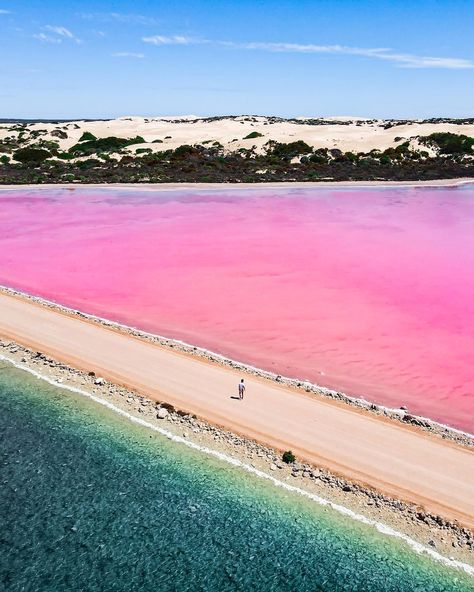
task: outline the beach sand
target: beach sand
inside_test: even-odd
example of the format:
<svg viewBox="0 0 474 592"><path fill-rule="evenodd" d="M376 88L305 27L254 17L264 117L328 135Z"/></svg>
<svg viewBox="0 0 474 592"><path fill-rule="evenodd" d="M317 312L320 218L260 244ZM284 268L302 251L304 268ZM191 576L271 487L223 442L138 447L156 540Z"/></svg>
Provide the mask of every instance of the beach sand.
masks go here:
<svg viewBox="0 0 474 592"><path fill-rule="evenodd" d="M138 338L120 331L6 293L0 295L0 335L42 352L81 370L92 371L110 381L134 390L152 399L167 402L217 425L280 450L291 449L299 459L325 467L354 481L377 489L401 500L418 504L428 511L459 522L470 528L474 528L474 451L445 440L413 427L375 416L346 404L299 391L263 378L246 375L247 392L243 402L236 399L237 385L243 373Z"/></svg>

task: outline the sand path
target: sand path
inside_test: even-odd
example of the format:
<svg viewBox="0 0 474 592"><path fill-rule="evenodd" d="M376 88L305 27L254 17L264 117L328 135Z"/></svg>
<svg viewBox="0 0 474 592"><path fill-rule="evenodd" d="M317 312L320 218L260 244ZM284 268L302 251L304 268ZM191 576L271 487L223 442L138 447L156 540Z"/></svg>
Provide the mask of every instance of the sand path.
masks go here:
<svg viewBox="0 0 474 592"><path fill-rule="evenodd" d="M429 510L474 528L474 452L412 428L376 417L341 403L301 393L260 378L246 377L247 388L245 401L234 399L241 373L139 339L67 314L12 296L0 294L0 335L34 348L81 369L91 370L112 381L124 385L198 415L212 422L280 449L292 449L297 457L326 466L348 477L377 488L399 498L419 503Z"/></svg>

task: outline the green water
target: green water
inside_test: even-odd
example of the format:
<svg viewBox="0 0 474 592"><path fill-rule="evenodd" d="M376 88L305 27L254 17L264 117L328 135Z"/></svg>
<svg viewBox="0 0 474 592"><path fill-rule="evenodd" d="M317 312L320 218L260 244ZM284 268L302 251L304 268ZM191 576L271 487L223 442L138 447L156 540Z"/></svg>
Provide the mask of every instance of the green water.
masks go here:
<svg viewBox="0 0 474 592"><path fill-rule="evenodd" d="M85 398L51 386L3 363L0 372L0 440L1 446L0 505L0 589L8 591L228 591L408 591L474 591L472 578L412 552L407 546L366 527L217 460L142 428Z"/></svg>

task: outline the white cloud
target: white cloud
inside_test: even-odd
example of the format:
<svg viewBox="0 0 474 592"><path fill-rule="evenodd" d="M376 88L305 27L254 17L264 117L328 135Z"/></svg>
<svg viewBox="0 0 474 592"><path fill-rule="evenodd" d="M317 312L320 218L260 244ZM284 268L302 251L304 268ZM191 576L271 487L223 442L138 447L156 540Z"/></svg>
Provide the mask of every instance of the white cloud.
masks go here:
<svg viewBox="0 0 474 592"><path fill-rule="evenodd" d="M399 53L393 53L393 51L387 48L361 48L336 45L325 45L282 43L269 43L261 42L245 43L241 44L229 42L222 42L222 44L231 47L250 50L260 50L274 52L327 54L354 55L389 61L396 63L401 67L414 68L435 68L458 69L470 69L474 68L474 62L463 58L451 58L424 56L419 56L411 54Z"/></svg>
<svg viewBox="0 0 474 592"><path fill-rule="evenodd" d="M33 37L38 40L43 42L48 43L58 44L62 42L62 39L57 37L53 37L49 35L47 35L43 33L37 33L39 34L34 34Z"/></svg>
<svg viewBox="0 0 474 592"><path fill-rule="evenodd" d="M128 52L116 52L111 54L113 57L117 57L142 59L146 56L142 53Z"/></svg>
<svg viewBox="0 0 474 592"><path fill-rule="evenodd" d="M89 20L105 22L109 22L114 21L120 23L147 26L152 26L160 23L154 17L150 17L139 14L129 13L122 13L114 12L102 13L80 13L79 16L84 19Z"/></svg>
<svg viewBox="0 0 474 592"><path fill-rule="evenodd" d="M0 15L4 15L11 14L11 11L4 9L0 9Z"/></svg>
<svg viewBox="0 0 474 592"><path fill-rule="evenodd" d="M399 67L408 68L468 69L474 69L474 61L470 59L428 56L422 56L406 53L398 53L388 48L364 48L339 45L326 45L273 42L251 42L215 41L207 39L194 39L189 37L176 35L172 36L155 35L150 37L143 37L142 41L159 46L168 45L182 45L209 44L230 49L262 51L277 53L292 53L358 56L391 62Z"/></svg>
<svg viewBox="0 0 474 592"><path fill-rule="evenodd" d="M34 38L47 43L53 43L57 44L61 43L64 39L73 41L79 44L83 42L73 34L70 30L63 26L58 26L46 25L43 29L48 33L41 32L37 34L33 35Z"/></svg>
<svg viewBox="0 0 474 592"><path fill-rule="evenodd" d="M148 37L143 37L142 40L143 42L151 44L160 46L165 45L186 45L204 43L208 43L208 40L200 40L180 35L169 36L156 35Z"/></svg>
<svg viewBox="0 0 474 592"><path fill-rule="evenodd" d="M72 32L66 28L62 26L56 26L46 25L45 29L60 36L72 39L75 38Z"/></svg>

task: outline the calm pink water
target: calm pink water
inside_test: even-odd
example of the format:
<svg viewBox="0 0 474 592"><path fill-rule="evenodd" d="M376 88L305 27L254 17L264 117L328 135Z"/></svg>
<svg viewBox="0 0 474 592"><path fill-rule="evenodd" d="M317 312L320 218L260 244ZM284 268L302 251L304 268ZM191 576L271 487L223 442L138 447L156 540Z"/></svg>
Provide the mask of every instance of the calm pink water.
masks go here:
<svg viewBox="0 0 474 592"><path fill-rule="evenodd" d="M474 432L474 188L466 188L326 189L149 192L140 190L21 190L0 192L0 282L94 314L194 343L283 374L307 379L393 406L407 405L410 410Z"/></svg>

